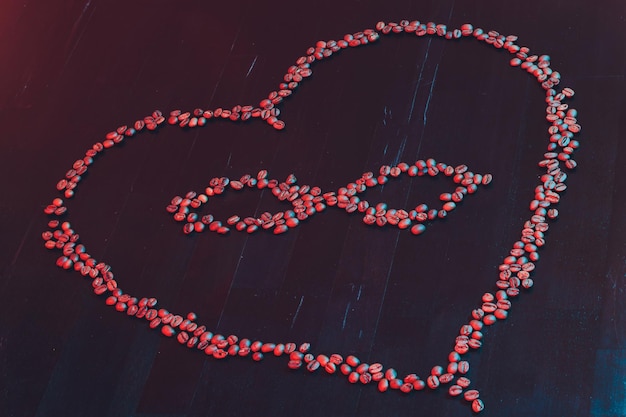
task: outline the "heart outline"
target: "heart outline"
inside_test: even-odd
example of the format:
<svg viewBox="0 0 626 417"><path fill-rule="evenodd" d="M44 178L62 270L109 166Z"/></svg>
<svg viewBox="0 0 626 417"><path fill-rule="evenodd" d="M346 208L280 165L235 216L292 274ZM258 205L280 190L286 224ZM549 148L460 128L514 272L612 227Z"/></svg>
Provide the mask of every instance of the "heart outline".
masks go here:
<svg viewBox="0 0 626 417"><path fill-rule="evenodd" d="M554 187L545 186L531 202L531 211L535 206L535 214L524 225L521 241L526 244L518 247L517 243L499 267L500 275L496 285L500 291L518 289L499 301L503 303L508 297L517 295L524 279L532 287L530 275L535 267L532 257L538 246L537 242L545 242L544 235L549 226L547 221L556 217L559 213L552 207L560 202L560 190L555 187L565 183L566 175L560 168L560 161L570 170L575 169L577 164L569 155L578 147L578 142L571 138L580 131L575 115L560 116L562 102L574 96L573 90L564 87L558 94L553 88L560 83L560 73L550 70L550 78L544 77L549 67L549 57L542 59L518 47L510 65L520 67L535 76L556 104L548 107L556 109L545 118L553 125L549 128L550 142L547 153L539 164L555 182ZM300 57L285 76L286 87L272 92L257 106L237 106L231 110L220 108L200 112L196 109L192 118L190 112L172 111L167 119L169 125L177 124L182 128L192 128L205 125L208 119L220 118L235 121L261 118L277 130L283 130L286 124L278 118L280 113L277 107L292 91L291 84L301 82L313 74L308 64L326 58L341 49L364 45L378 40L380 34L415 32L418 36L433 35L453 39L472 36L478 40L486 42L499 49L514 46L516 37L505 37L494 31L485 32L468 24L450 31L444 26L430 22L426 24L403 21L399 24L378 22L375 30L370 29L344 36L343 44L320 41L307 51L307 57ZM168 312L161 314L163 308L156 310L157 304L155 299L143 298L135 304L126 304L134 298L120 291L109 265L91 258L68 223L54 219L49 222L50 230L45 231L42 236L48 249L62 249L63 255L57 259L57 265L64 269L73 268L85 276L93 278L92 285L96 294L112 293L105 301L131 316L151 318L150 328L160 327L163 334L171 337L198 331L202 326L192 327L196 317L189 315L186 319ZM105 140L94 145L83 158L77 160L63 178L57 184L57 189L68 199L73 197L76 186L96 155L143 130L157 130L167 120L159 110L151 115L139 120L130 128L123 126L105 136ZM441 375L456 374L461 363L465 374L470 363L459 359L471 348L480 348L480 339L469 339L470 335L479 333L483 326L495 323L500 317L485 319L492 316L492 300L483 300L481 307L472 312L474 320L462 327L456 341L455 350L459 357L450 359L449 366L456 363L457 370L443 374L443 369L433 370L425 383L415 385L414 374L407 375L401 386L395 388L407 387L409 378L412 388L405 388L410 391L427 385L434 389L442 382ZM226 338L211 333L211 337L205 336L204 342L210 339L211 354L217 358L229 356L230 347L242 345L232 337ZM279 354L296 352L294 344L250 343L250 351ZM340 360L335 356L320 354L317 358L309 358L306 367L313 371L322 365L330 374L337 370L330 365ZM43 210L46 214L58 217L67 215L67 208L62 198L56 198ZM357 359L348 357L345 361L351 361L360 370L349 373L349 380L357 372L359 381L366 383L369 368L374 365L377 370L380 364L357 364ZM476 390L466 390L465 395L475 412L485 407ZM465 352L456 351L460 338L472 343ZM310 346L303 344L298 351L308 354ZM396 376L389 377L385 375L383 380L396 383ZM544 208L548 218L536 212ZM240 347L235 354L242 356ZM455 377L443 382L449 384ZM229 346L229 353L224 350L225 346ZM201 331L200 336L209 334ZM181 329L177 335L175 328ZM560 146L562 152L556 152ZM520 54L526 55L523 60Z"/></svg>

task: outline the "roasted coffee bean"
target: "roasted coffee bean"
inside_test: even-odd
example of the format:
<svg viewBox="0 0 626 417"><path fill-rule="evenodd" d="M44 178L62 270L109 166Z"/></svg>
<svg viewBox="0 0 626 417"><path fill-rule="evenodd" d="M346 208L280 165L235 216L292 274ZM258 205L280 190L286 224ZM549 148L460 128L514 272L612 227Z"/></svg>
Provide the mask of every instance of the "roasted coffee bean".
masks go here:
<svg viewBox="0 0 626 417"><path fill-rule="evenodd" d="M464 399L468 401L472 401L478 398L479 398L479 391L477 390L469 390L464 393Z"/></svg>
<svg viewBox="0 0 626 417"><path fill-rule="evenodd" d="M484 410L484 404L482 400L478 398L472 401L472 410L476 413L478 413Z"/></svg>
<svg viewBox="0 0 626 417"><path fill-rule="evenodd" d="M427 383L428 387L432 389L436 389L440 384L438 377L434 375L430 375L427 379Z"/></svg>
<svg viewBox="0 0 626 417"><path fill-rule="evenodd" d="M388 390L389 386L389 381L386 379L384 378L379 380L378 385L377 387L380 392L384 392Z"/></svg>
<svg viewBox="0 0 626 417"><path fill-rule="evenodd" d="M458 396L463 392L463 388L461 386L457 385L451 385L448 391L451 396Z"/></svg>
<svg viewBox="0 0 626 417"><path fill-rule="evenodd" d="M426 386L426 382L423 382L425 381L417 379L419 380L417 380L413 382L413 386L414 390L423 390Z"/></svg>
<svg viewBox="0 0 626 417"><path fill-rule="evenodd" d="M461 377L456 380L457 384L463 388L465 388L469 387L470 383L471 383L469 379L466 377Z"/></svg>
<svg viewBox="0 0 626 417"><path fill-rule="evenodd" d="M467 361L459 361L458 364L458 372L461 374L466 374L469 370L469 362Z"/></svg>
<svg viewBox="0 0 626 417"><path fill-rule="evenodd" d="M388 368L385 372L385 378L391 381L397 378L397 371L393 368Z"/></svg>
<svg viewBox="0 0 626 417"><path fill-rule="evenodd" d="M450 363L454 362L458 362L461 358L461 357L456 351L452 351L448 356L448 359Z"/></svg>
<svg viewBox="0 0 626 417"><path fill-rule="evenodd" d="M451 373L445 373L438 377L441 384L446 384L450 382L454 379L454 375Z"/></svg>

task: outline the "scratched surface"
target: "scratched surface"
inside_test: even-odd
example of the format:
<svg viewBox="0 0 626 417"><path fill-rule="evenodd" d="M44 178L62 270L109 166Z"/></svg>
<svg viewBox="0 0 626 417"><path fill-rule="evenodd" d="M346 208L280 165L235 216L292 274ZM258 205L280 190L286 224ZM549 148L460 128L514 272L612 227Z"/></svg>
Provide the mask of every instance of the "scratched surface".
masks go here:
<svg viewBox="0 0 626 417"><path fill-rule="evenodd" d="M350 385L344 377L288 370L284 358L212 360L150 330L145 321L126 318L94 295L87 280L54 266L57 253L45 250L40 236L47 221L42 209L56 196L55 184L85 150L117 126L131 123L157 109L164 111L255 105L279 84L286 69L314 43L373 27L378 20L420 19L457 27L466 22L516 36L536 54L549 54L564 83L577 91L571 105L579 110L581 148L559 209L561 214L549 232L535 274L535 287L515 300L508 319L485 331L484 346L469 355L471 381L485 402L484 416L626 416L626 317L623 310L626 266L623 127L626 65L626 7L618 0L597 4L580 1L473 2L437 1L318 1L309 7L291 2L112 1L90 0L53 2L13 1L0 3L0 154L4 193L0 205L0 415L5 416L317 416L460 416L473 414L464 399L450 399L446 389L403 395L397 392L378 393L375 386ZM350 354L426 378L434 364L445 365L456 336L485 291L494 291L498 265L518 238L541 171L536 166L547 144L543 89L527 74L508 66L509 55L472 40L453 41L391 34L372 45L346 50L314 66L314 75L279 107L287 127L279 133L258 120L246 123L216 122L190 132L167 126L156 134L141 134L96 161L69 206L69 219L94 258L110 263L122 288L133 295L157 297L162 305L177 313L197 312L200 321L217 332L266 341L311 342L314 352ZM203 190L213 176L237 177L264 169L281 181L294 172L299 182L332 192L378 167L429 158L495 176L493 183L465 200L446 220L433 222L423 235L364 225L360 216L329 208L279 237L270 233L186 236L164 208L174 195ZM446 178L401 178L365 192L366 200L408 210L420 203L434 204L439 194L454 187ZM267 192L248 190L213 198L204 210L224 219L233 214L245 216L290 208Z"/></svg>

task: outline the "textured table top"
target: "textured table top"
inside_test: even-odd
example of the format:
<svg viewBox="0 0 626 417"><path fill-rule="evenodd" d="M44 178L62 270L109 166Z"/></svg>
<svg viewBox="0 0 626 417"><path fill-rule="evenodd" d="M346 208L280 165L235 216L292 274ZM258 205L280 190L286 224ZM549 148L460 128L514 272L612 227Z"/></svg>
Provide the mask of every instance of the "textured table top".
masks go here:
<svg viewBox="0 0 626 417"><path fill-rule="evenodd" d="M229 108L258 104L278 87L289 67L319 41L338 40L384 21L416 20L460 28L463 23L517 37L536 55L548 54L564 85L577 92L567 103L578 111L580 149L572 155L579 167L568 172L567 185L531 276L535 285L512 299L509 317L483 329L483 346L468 353L470 388L479 390L486 416L626 416L625 288L624 149L619 128L625 119L626 9L621 2L554 2L362 1L299 3L288 2L90 1L8 2L0 6L0 123L0 154L4 193L0 205L0 416L351 416L472 416L470 402L448 395L449 384L422 392L378 392L376 384L349 383L345 375L289 369L287 355L276 357L269 351L258 364L249 357L218 360L149 328L148 321L128 317L94 294L90 279L54 266L61 253L45 249L41 235L49 219L43 211L59 193L54 187L78 158L109 132L159 111ZM545 93L533 76L508 64L513 55L470 37L455 40L393 32L360 47L348 47L310 66L314 73L276 107L286 128L278 130L258 118L235 122L220 117L203 127L181 129L165 123L154 132L139 133L97 156L66 205L68 220L93 258L110 266L120 287L131 296L158 298L159 306L184 317L192 311L213 333L276 343L311 343L311 353L353 355L370 364L379 362L403 376L414 372L425 381L434 365L446 367L461 326L467 324L485 292L496 293L500 265L519 238L543 170L537 166L548 146ZM175 195L204 191L214 177L238 178L264 170L280 183L293 173L300 187L308 185L329 193L356 181L363 173L428 159L493 175L492 183L465 197L445 219L430 221L420 236L393 226L366 226L362 213L328 207L279 236L270 231L185 234L165 209ZM359 195L363 200L409 211L421 203L440 207L439 194L456 189L451 177L402 175ZM267 189L249 188L213 196L197 212L224 220L232 215L255 216L294 208Z"/></svg>

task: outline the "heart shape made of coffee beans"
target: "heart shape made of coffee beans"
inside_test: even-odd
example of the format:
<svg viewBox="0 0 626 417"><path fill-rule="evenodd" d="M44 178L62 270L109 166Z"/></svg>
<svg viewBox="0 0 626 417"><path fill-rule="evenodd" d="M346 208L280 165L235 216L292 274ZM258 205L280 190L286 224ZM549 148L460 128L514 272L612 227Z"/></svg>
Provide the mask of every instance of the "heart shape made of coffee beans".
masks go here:
<svg viewBox="0 0 626 417"><path fill-rule="evenodd" d="M571 156L580 143L573 137L580 131L576 111L566 103L575 93L569 88L556 89L560 82L561 74L551 68L549 55L532 55L529 48L517 45L517 36L488 31L465 24L458 29L450 29L444 24L403 20L398 23L378 22L374 28L346 35L341 40L319 41L289 68L277 90L273 91L256 106L239 104L231 109L218 108L210 110L197 109L187 112L175 110L166 115L158 110L128 126L121 126L88 149L83 157L76 160L56 187L63 196L55 198L43 211L52 218L42 235L46 248L62 251L55 264L66 270L72 269L90 279L94 294L105 297L106 304L131 317L147 320L150 328L159 329L164 336L174 338L183 346L201 351L217 359L250 357L259 362L264 355L287 356L290 369L304 368L309 372L320 370L330 374L342 374L353 384L377 383L378 391L397 390L406 393L448 385L448 394L453 397L462 395L476 413L485 407L477 389L469 389L469 362L465 356L471 350L480 348L483 342L482 329L507 318L512 298L533 285L532 275L551 220L558 216L557 207L568 176L561 166L571 170L577 167ZM270 342L214 333L201 324L194 313L180 315L169 311L154 298L134 296L122 291L110 265L93 259L66 218L68 211L64 199L72 199L82 178L97 157L126 139L146 130L153 131L169 125L193 130L217 119L240 123L250 120L263 120L277 130L285 129L278 106L306 79L312 75L312 65L346 49L367 45L388 34L441 37L453 41L468 38L486 43L511 54L510 66L520 68L533 75L546 93L549 143L538 165L545 170L530 202L531 216L523 225L520 238L503 258L493 292L486 292L456 337L446 366L434 365L425 379L416 374L398 375L394 368L378 363L366 363L351 355L345 357L338 353L312 353L310 343ZM320 188L298 184L294 174L282 182L270 178L264 169L255 175L247 174L238 179L213 178L203 192L174 197L166 208L177 220L185 223L183 230L187 234L207 229L222 234L229 233L230 227L251 233L263 228L277 234L284 233L312 215L330 206L336 206L350 213L361 212L365 224L390 225L409 230L417 235L422 233L427 222L444 217L465 197L491 181L490 174L474 174L464 165L452 166L429 159L380 167L378 174L368 172L335 192L323 192ZM406 174L410 176L434 176L440 173L451 178L457 187L451 192L441 194L442 208L436 209L420 204L412 210L390 209L383 203L373 206L357 196L369 187L385 184L389 178ZM246 187L256 189L270 189L275 197L292 205L292 209L274 213L265 212L259 217L233 215L223 222L208 214L200 216L197 209L209 199L230 189L241 190Z"/></svg>

